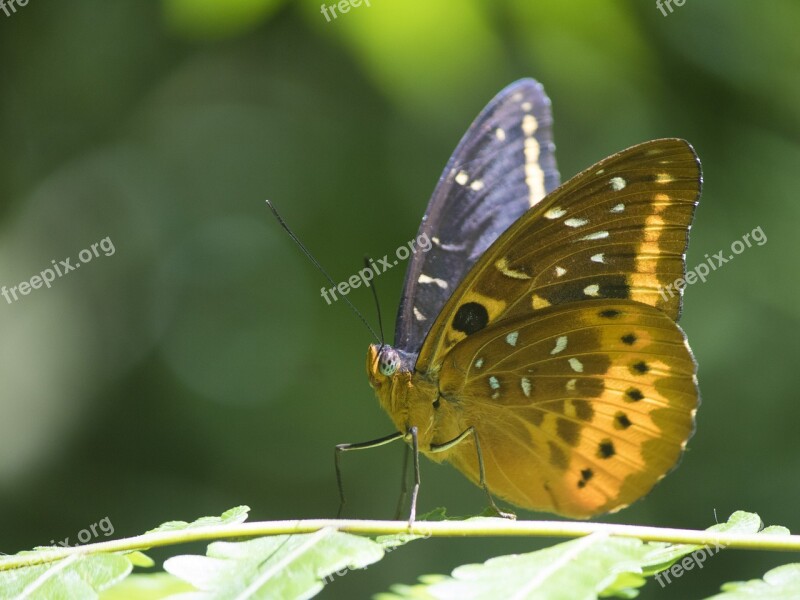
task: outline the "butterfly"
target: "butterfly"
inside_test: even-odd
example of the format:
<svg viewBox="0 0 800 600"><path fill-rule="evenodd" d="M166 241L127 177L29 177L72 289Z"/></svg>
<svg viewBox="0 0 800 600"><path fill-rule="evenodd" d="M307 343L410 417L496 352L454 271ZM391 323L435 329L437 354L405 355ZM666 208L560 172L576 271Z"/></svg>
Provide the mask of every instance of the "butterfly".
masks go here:
<svg viewBox="0 0 800 600"><path fill-rule="evenodd" d="M702 183L699 159L690 145L681 139L657 139L628 148L595 164L560 186L552 139L550 102L539 82L525 78L503 89L476 118L458 145L439 180L418 232L433 241L430 251L414 255L407 272L397 320L394 345L370 344L366 365L370 383L398 431L372 443L339 445L338 450L363 448L403 438L414 450L415 478L410 512L413 522L419 485L418 453L438 462L447 461L486 491L491 505L500 514L492 495L520 507L579 519L619 510L643 496L676 465L692 433L699 399L695 360L677 321L681 309L682 293L663 290L684 275L688 234Z"/></svg>

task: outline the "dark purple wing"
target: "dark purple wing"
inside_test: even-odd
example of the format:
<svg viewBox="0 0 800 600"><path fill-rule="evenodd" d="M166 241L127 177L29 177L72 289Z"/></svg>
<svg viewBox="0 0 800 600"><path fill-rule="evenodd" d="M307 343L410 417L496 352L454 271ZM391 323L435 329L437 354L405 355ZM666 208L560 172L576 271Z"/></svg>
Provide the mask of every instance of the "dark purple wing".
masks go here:
<svg viewBox="0 0 800 600"><path fill-rule="evenodd" d="M415 253L407 272L396 324L395 348L416 355L428 331L452 292L475 262L498 237L527 210L559 185L552 138L550 102L541 84L532 79L522 79L503 89L477 117L461 140L440 177L417 235L427 235L433 244L429 251Z"/></svg>

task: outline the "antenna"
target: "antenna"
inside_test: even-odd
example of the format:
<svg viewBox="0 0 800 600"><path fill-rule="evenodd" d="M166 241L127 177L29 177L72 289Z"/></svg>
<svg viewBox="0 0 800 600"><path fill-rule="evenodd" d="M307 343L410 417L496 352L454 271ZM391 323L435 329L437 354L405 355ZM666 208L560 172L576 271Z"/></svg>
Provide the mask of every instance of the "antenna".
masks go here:
<svg viewBox="0 0 800 600"><path fill-rule="evenodd" d="M369 287L371 288L376 307L379 327L381 346L382 348L385 344L385 340L379 300L377 294L376 288L374 283L370 284L368 282ZM364 262L365 266L368 270L370 267L370 260L369 256L364 256Z"/></svg>
<svg viewBox="0 0 800 600"><path fill-rule="evenodd" d="M271 210L279 223L292 239L300 248L307 257L314 265L325 277L334 288L337 285L330 276L288 226L270 200L266 200L266 204ZM347 297L342 294L342 298L364 324L376 340L383 344L383 337L378 338L378 336L363 316Z"/></svg>

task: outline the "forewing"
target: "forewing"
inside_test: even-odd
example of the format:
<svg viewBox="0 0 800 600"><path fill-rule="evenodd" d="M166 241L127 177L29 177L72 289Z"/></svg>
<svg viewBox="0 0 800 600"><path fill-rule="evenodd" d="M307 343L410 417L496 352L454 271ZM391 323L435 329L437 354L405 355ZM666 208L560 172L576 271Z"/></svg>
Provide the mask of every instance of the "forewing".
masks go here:
<svg viewBox="0 0 800 600"><path fill-rule="evenodd" d="M685 275L685 254L689 230L700 192L701 180L699 160L688 142L677 139L660 139L635 146L603 160L570 180L529 210L483 254L446 303L423 344L415 369L423 374L435 371L449 350L466 337L499 320L530 316L547 307L606 298L627 298L656 307L674 320L679 316L682 292L673 283Z"/></svg>
<svg viewBox="0 0 800 600"><path fill-rule="evenodd" d="M557 187L559 182L552 140L550 102L541 84L531 79L523 79L510 85L499 93L479 115L463 137L442 173L422 221L417 237L427 235L433 245L428 252L416 252L408 268L396 324L395 348L416 354L436 317L464 275L491 244L528 209Z"/></svg>
<svg viewBox="0 0 800 600"><path fill-rule="evenodd" d="M460 342L443 361L439 388L447 410L454 411L463 428L474 426L479 437L490 491L522 507L581 518L622 508L648 492L676 463L694 427L694 416L698 401L694 361L681 329L663 312L645 304L624 300L593 300L567 306L553 306L528 317L500 322ZM478 468L474 443L467 441L454 447L446 459L478 483Z"/></svg>

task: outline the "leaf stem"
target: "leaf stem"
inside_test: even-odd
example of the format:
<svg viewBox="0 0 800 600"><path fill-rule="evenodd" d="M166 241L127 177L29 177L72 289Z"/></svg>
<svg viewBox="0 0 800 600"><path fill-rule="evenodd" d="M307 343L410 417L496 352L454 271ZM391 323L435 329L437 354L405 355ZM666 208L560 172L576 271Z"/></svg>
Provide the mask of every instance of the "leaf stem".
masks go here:
<svg viewBox="0 0 800 600"><path fill-rule="evenodd" d="M599 533L648 541L705 546L712 545L734 549L785 551L800 551L800 535L778 535L719 533L707 531L605 523L558 521L514 521L498 518L476 518L464 521L418 521L410 529L405 521L319 519L258 522L209 526L148 533L133 537L71 547L51 549L0 558L0 571L60 560L75 555L84 555L108 552L127 552L199 541L287 534L314 533L326 528L332 528L343 532L366 535L413 534L429 537L541 537L574 538Z"/></svg>

